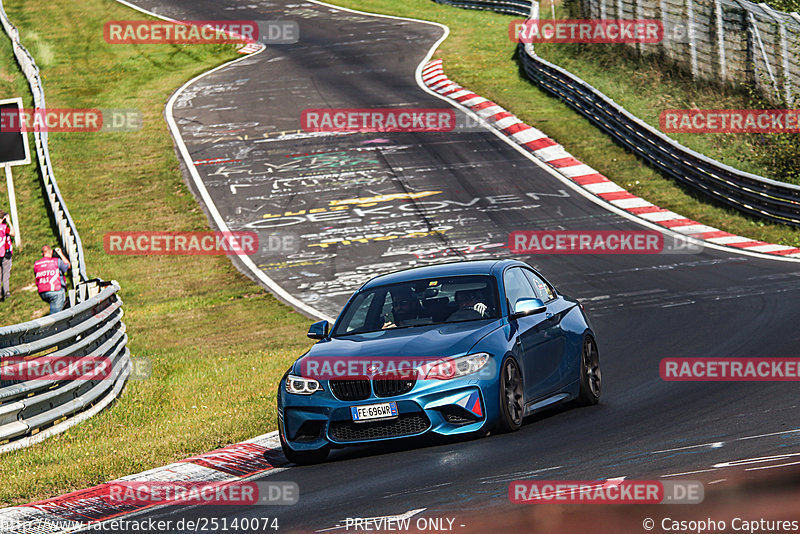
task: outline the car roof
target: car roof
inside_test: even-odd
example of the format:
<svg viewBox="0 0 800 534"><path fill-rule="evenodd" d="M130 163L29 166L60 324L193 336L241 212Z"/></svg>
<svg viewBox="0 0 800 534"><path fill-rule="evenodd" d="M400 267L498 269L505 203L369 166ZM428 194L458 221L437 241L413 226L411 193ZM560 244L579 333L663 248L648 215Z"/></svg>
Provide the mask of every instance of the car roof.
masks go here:
<svg viewBox="0 0 800 534"><path fill-rule="evenodd" d="M511 259L494 260L478 260L450 262L411 268L374 277L362 286L363 289L421 279L433 278L449 276L476 275L494 275L497 267L501 269L507 265L525 265L524 263Z"/></svg>

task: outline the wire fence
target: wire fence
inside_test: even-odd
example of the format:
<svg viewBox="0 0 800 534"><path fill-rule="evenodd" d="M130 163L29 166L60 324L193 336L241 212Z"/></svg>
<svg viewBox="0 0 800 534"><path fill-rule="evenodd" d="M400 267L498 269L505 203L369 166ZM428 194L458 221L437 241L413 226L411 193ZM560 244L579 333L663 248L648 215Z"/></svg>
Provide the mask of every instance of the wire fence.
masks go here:
<svg viewBox="0 0 800 534"><path fill-rule="evenodd" d="M656 19L662 22L664 29L664 39L658 44L628 44L643 54L660 53L690 72L694 78L736 83L748 82L757 87L774 103L794 104L800 89L800 15L796 13L785 13L775 10L763 3L756 4L745 0L579 0L583 17L589 18L612 19Z"/></svg>

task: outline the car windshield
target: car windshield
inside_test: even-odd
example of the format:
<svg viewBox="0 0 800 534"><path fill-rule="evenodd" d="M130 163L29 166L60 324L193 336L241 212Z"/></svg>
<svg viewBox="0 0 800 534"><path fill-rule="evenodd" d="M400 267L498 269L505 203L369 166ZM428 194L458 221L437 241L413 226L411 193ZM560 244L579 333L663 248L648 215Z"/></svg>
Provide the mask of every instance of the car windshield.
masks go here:
<svg viewBox="0 0 800 534"><path fill-rule="evenodd" d="M457 276L453 277L423 279L370 288L357 293L343 312L341 320L332 333L333 337L399 328L406 328L429 325L493 319L499 318L500 312L495 279L490 276Z"/></svg>

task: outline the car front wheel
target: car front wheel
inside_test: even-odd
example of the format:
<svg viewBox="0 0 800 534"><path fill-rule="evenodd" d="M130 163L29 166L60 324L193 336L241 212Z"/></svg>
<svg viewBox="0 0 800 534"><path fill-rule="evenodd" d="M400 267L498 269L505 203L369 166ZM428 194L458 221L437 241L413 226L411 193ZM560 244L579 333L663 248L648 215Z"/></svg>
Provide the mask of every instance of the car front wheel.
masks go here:
<svg viewBox="0 0 800 534"><path fill-rule="evenodd" d="M523 385L522 377L518 365L514 359L508 357L503 364L500 383L500 414L497 429L500 432L512 432L517 430L521 427L524 414Z"/></svg>
<svg viewBox="0 0 800 534"><path fill-rule="evenodd" d="M578 398L578 404L586 406L598 404L601 391L601 373L599 361L599 354L597 348L596 343L592 337L587 335L584 340L581 357L580 388Z"/></svg>

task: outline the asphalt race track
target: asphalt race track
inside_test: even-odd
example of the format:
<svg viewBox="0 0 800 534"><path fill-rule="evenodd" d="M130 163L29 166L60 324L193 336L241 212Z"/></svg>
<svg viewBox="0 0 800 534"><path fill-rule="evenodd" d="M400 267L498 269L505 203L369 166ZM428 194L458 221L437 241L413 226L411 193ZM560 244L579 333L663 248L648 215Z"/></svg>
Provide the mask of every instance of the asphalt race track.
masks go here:
<svg viewBox="0 0 800 534"><path fill-rule="evenodd" d="M180 20L293 20L299 23L300 41L291 45L274 45L189 84L176 98L173 115L202 182L228 229L259 231L262 247L252 262L294 298L325 316L335 316L351 292L376 273L432 262L513 255L504 246L513 230L642 230L638 223L615 214L587 198L486 129L472 125L454 132L315 135L299 132L301 111L310 108L453 108L418 87L414 73L445 30L436 25L359 14L314 3L279 0L137 0L137 6ZM637 255L563 255L520 257L540 269L560 290L583 301L597 333L604 378L603 399L598 407L554 411L536 417L516 433L479 439L336 451L326 464L271 471L269 479L298 482L301 501L293 507L160 509L138 517L278 517L282 531L331 529L347 518L393 515L424 508L424 516L460 518L487 507L513 507L507 496L509 481L521 478L588 480L621 477L644 480L683 472L688 480L719 481L748 466L713 468L716 463L800 452L797 386L793 383L740 383L662 382L658 363L664 357L791 357L799 345L800 264L708 249L700 253ZM270 236L284 238L270 250Z"/></svg>

